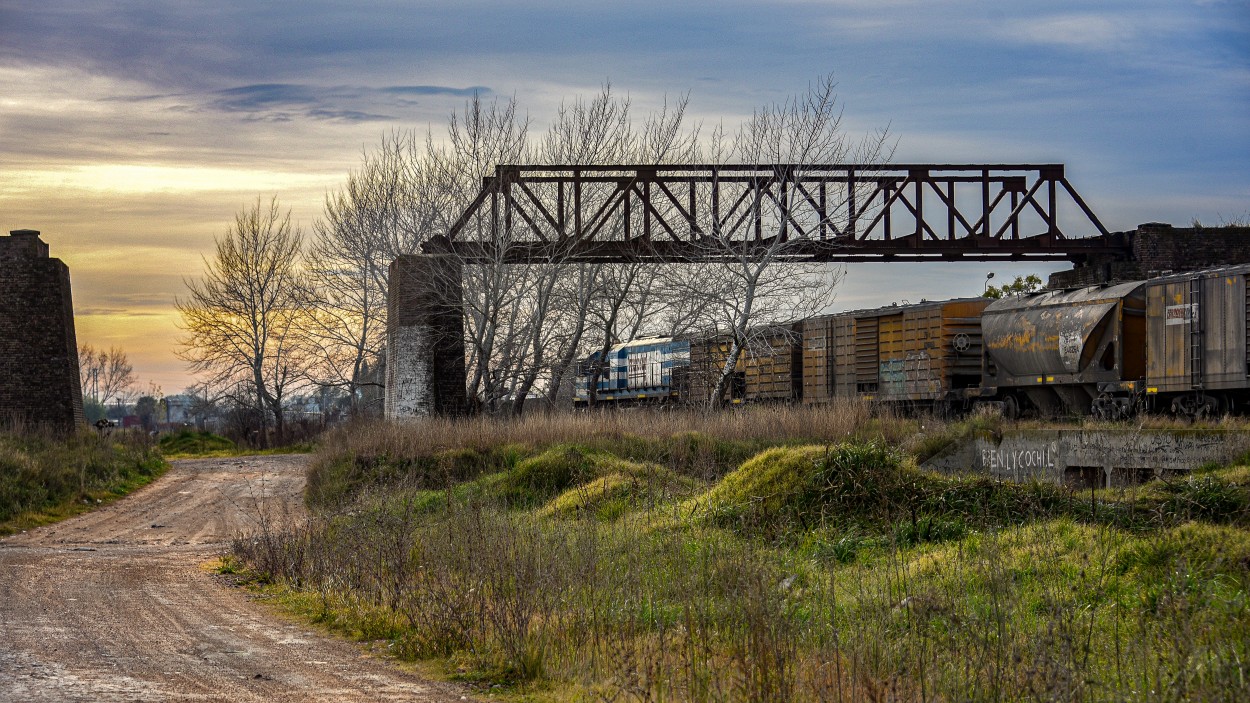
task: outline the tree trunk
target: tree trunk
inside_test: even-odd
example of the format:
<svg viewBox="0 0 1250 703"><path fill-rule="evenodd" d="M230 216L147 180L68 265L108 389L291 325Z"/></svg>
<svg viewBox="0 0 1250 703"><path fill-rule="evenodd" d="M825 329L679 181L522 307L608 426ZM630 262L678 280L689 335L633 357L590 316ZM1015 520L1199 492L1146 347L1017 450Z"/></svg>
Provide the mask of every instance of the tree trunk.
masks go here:
<svg viewBox="0 0 1250 703"><path fill-rule="evenodd" d="M725 363L711 394L708 400L709 407L718 407L724 404L724 395L734 375L737 362L741 354L742 346L736 337L731 343L729 351L726 356Z"/></svg>

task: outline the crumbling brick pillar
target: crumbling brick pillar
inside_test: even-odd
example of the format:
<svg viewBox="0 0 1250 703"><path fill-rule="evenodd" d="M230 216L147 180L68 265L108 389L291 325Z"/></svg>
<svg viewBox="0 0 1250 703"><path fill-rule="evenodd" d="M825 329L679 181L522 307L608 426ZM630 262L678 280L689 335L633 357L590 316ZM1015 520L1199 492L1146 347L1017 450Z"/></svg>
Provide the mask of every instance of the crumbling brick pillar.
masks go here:
<svg viewBox="0 0 1250 703"><path fill-rule="evenodd" d="M461 266L458 260L446 256L424 255L404 255L392 262L389 272L385 404L385 417L395 419L423 416L464 414L467 408L465 357L463 326Z"/></svg>
<svg viewBox="0 0 1250 703"><path fill-rule="evenodd" d="M26 427L43 427L66 432L74 431L84 420L69 272L63 261L49 257L49 249L36 230L13 230L8 237L0 236L0 426L12 423Z"/></svg>

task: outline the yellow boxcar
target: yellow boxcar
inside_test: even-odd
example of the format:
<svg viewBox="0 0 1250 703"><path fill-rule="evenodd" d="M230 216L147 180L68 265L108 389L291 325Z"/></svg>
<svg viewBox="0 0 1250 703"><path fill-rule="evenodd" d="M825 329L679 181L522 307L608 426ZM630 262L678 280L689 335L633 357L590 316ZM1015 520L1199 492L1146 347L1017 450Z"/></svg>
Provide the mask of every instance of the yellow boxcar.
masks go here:
<svg viewBox="0 0 1250 703"><path fill-rule="evenodd" d="M912 402L926 404L945 398L953 391L980 385L981 351L980 313L992 301L984 298L968 298L855 311L814 318L803 323L803 400L808 403L818 403L841 397L867 397L890 402Z"/></svg>
<svg viewBox="0 0 1250 703"><path fill-rule="evenodd" d="M806 404L828 403L834 396L835 381L833 360L834 354L830 333L835 316L827 315L807 319L802 324L803 339L801 356L802 386L802 402Z"/></svg>
<svg viewBox="0 0 1250 703"><path fill-rule="evenodd" d="M791 326L776 327L756 336L755 340L743 353L744 387L745 400L755 402L788 402L802 400L803 359L804 339L801 323Z"/></svg>
<svg viewBox="0 0 1250 703"><path fill-rule="evenodd" d="M730 346L729 340L724 337L704 337L690 340L690 364L679 386L680 397L687 403L700 404L707 402L723 370ZM730 383L723 395L725 402L742 402L745 397L744 380L745 382L744 361L741 355L731 376Z"/></svg>

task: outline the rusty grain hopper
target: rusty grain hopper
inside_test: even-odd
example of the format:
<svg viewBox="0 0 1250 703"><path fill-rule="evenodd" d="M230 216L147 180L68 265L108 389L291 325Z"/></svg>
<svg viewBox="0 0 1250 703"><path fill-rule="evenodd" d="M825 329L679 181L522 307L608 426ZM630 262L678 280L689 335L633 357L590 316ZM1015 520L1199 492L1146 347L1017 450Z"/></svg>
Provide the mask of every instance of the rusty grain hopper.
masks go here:
<svg viewBox="0 0 1250 703"><path fill-rule="evenodd" d="M1048 291L1021 298L1003 298L983 310L982 328L986 350L985 383L988 391L996 391L1010 417L1029 407L1047 415L1089 413L1099 396L1145 377L1146 362L1145 281L1064 291Z"/></svg>

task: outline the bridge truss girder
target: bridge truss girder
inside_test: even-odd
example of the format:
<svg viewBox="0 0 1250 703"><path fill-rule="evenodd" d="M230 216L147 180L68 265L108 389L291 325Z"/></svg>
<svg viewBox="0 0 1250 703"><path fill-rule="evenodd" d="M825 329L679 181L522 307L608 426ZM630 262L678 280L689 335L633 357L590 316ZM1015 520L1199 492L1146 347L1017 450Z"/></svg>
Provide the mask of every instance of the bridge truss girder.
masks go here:
<svg viewBox="0 0 1250 703"><path fill-rule="evenodd" d="M1094 254L1125 255L1126 237L1109 232L1065 177L1063 165L985 164L819 165L773 164L761 165L499 166L446 235L426 244L427 253L455 253L466 261L537 262L706 262L761 256L787 261L819 261L1082 260ZM1065 199L1076 206L1061 225L1059 203Z"/></svg>

